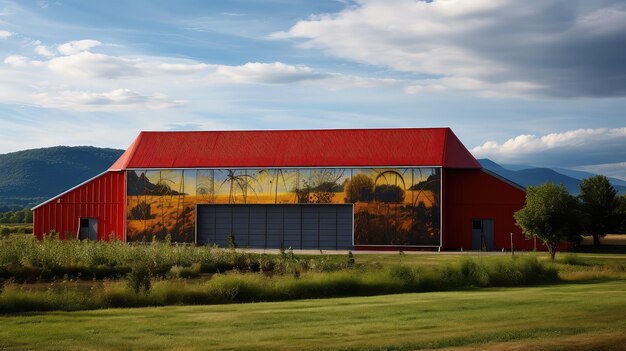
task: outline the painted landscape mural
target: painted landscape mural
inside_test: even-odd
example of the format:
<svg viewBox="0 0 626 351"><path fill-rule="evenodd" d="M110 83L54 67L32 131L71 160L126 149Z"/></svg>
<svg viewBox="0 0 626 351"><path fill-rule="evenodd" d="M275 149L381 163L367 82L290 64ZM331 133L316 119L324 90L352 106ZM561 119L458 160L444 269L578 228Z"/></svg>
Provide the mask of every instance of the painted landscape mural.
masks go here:
<svg viewBox="0 0 626 351"><path fill-rule="evenodd" d="M441 176L439 168L340 168L314 169L289 169L134 170L127 173L127 241L140 241L163 240L168 234L173 242L193 243L195 238L195 204L299 204L354 203L354 245L376 245L438 246L440 238L440 200Z"/></svg>

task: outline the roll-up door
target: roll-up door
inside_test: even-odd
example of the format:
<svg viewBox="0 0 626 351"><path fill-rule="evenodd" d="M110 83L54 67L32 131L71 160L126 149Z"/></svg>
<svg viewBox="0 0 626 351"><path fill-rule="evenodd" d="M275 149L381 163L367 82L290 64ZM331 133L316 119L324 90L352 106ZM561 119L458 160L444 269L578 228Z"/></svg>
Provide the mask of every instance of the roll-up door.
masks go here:
<svg viewBox="0 0 626 351"><path fill-rule="evenodd" d="M276 249L281 247L296 249L313 249L338 250L352 249L353 221L353 204L255 204L251 205L221 204L202 204L197 206L197 243L202 244L216 244L222 247L227 246L227 236L232 233L239 248L263 248Z"/></svg>

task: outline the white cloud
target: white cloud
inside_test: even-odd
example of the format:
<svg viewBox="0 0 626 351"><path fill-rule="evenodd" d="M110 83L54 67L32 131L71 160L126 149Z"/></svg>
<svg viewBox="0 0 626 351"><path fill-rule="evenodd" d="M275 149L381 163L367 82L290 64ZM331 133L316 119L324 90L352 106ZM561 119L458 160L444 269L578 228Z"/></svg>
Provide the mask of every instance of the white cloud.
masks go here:
<svg viewBox="0 0 626 351"><path fill-rule="evenodd" d="M453 90L474 91L493 96L542 96L567 97L590 96L626 96L626 50L615 50L626 42L626 2L615 0L590 2L579 0L548 0L539 2L511 0L442 0L426 1L404 0L357 0L338 13L317 15L298 22L287 31L271 34L271 39L299 39L301 47L321 49L334 56L361 63L386 67L397 71L433 75L431 80L420 82L407 90L411 93Z"/></svg>
<svg viewBox="0 0 626 351"><path fill-rule="evenodd" d="M34 50L38 55L43 56L49 58L53 57L56 55L45 46L43 45L37 45Z"/></svg>
<svg viewBox="0 0 626 351"><path fill-rule="evenodd" d="M137 92L126 89L116 89L108 92L98 93L82 91L76 91L66 90L52 93L48 92L37 94L36 98L40 106L81 111L121 111L134 109L138 107L154 110L160 110L183 105L184 101L177 101L169 100L164 94L155 94L151 96L143 95Z"/></svg>
<svg viewBox="0 0 626 351"><path fill-rule="evenodd" d="M26 67L30 65L30 61L27 57L19 55L10 55L4 59L4 63L8 65L13 67L18 68Z"/></svg>
<svg viewBox="0 0 626 351"><path fill-rule="evenodd" d="M36 41L35 53L48 59L46 60L36 60L20 55L12 55L5 58L4 63L16 68L22 68L31 66L44 67L50 71L66 77L87 78L103 78L110 79L133 76L144 76L168 74L193 74L205 71L212 66L190 60L168 58L137 56L115 56L102 53L96 53L89 50L101 45L100 41L92 40L80 40L59 45L58 50L64 56L57 56L45 46Z"/></svg>
<svg viewBox="0 0 626 351"><path fill-rule="evenodd" d="M606 176L619 178L626 181L626 162L618 162L616 163L609 163L577 167L576 169L589 172L598 174L602 174Z"/></svg>
<svg viewBox="0 0 626 351"><path fill-rule="evenodd" d="M133 59L111 56L103 54L86 51L68 55L52 58L47 63L47 67L52 71L60 74L86 78L106 78L110 79L125 76L141 75L141 70L136 65L140 61L137 59Z"/></svg>
<svg viewBox="0 0 626 351"><path fill-rule="evenodd" d="M21 55L10 55L4 59L5 69L0 66L0 74L11 79L0 83L0 88L6 88L5 102L32 104L44 107L77 111L112 111L148 109L155 110L181 106L183 100L189 100L189 90L204 91L235 84L294 85L314 85L326 90L361 88L402 87L410 83L405 80L363 77L338 73L321 72L305 65L291 65L280 62L251 62L236 66L218 65L180 58L133 55L119 56L93 50L105 51L108 47L95 40L77 40L57 46L62 55L56 54L41 42L36 41L32 43L36 55L29 57ZM163 93L173 98L165 97Z"/></svg>
<svg viewBox="0 0 626 351"><path fill-rule="evenodd" d="M4 30L0 30L0 39L7 39L13 35L11 32Z"/></svg>
<svg viewBox="0 0 626 351"><path fill-rule="evenodd" d="M172 63L160 62L141 62L137 64L136 63L136 67L143 70L148 73L157 73L157 72L173 74L190 74L202 72L211 67L211 65L200 63L191 62L185 63L178 63L170 62Z"/></svg>
<svg viewBox="0 0 626 351"><path fill-rule="evenodd" d="M406 87L405 90L408 94L433 93L453 90L454 91L471 91L478 92L479 95L487 97L526 97L533 94L533 92L542 87L532 83L521 81L512 81L500 83L491 83L474 78L462 77L443 77L445 78L420 80Z"/></svg>
<svg viewBox="0 0 626 351"><path fill-rule="evenodd" d="M214 73L214 77L221 77L237 83L283 84L326 78L325 74L315 72L310 67L304 66L295 66L286 64L279 62L268 63L251 62L238 66L219 66Z"/></svg>
<svg viewBox="0 0 626 351"><path fill-rule="evenodd" d="M58 52L64 55L70 55L77 54L81 52L86 51L94 47L100 46L101 42L94 40L80 40L76 41L72 41L58 46L57 48Z"/></svg>
<svg viewBox="0 0 626 351"><path fill-rule="evenodd" d="M334 90L356 88L375 88L395 86L405 86L408 82L404 80L388 78L375 78L333 73L329 73L324 79L307 82L309 84L322 86L330 90Z"/></svg>
<svg viewBox="0 0 626 351"><path fill-rule="evenodd" d="M522 163L536 165L547 165L582 166L590 164L587 160L594 160L599 163L608 163L621 159L626 159L626 127L611 129L607 128L589 129L579 129L558 133L553 133L541 136L533 135L520 135L510 139L501 144L491 140L470 150L476 158L488 158L497 162L512 163Z"/></svg>
<svg viewBox="0 0 626 351"><path fill-rule="evenodd" d="M270 84L277 85L299 83L311 85L318 85L330 90L353 88L373 88L387 86L407 84L404 80L364 77L335 73L319 72L310 67L302 65L290 65L279 62L267 63L251 62L238 66L228 66L224 65L218 66L214 73L209 77L224 81L236 83L261 84Z"/></svg>
<svg viewBox="0 0 626 351"><path fill-rule="evenodd" d="M40 58L29 57L21 55L10 55L3 60L5 67L0 67L0 73L5 79L0 83L5 103L15 103L73 111L118 111L141 110L161 110L185 105L186 95L179 95L179 99L168 97L180 90L188 89L193 80L199 81L208 71L209 65L195 61L164 57L138 56L116 56L89 51L101 45L98 40L79 40L57 46L62 56L58 56L39 41L33 42L35 52Z"/></svg>

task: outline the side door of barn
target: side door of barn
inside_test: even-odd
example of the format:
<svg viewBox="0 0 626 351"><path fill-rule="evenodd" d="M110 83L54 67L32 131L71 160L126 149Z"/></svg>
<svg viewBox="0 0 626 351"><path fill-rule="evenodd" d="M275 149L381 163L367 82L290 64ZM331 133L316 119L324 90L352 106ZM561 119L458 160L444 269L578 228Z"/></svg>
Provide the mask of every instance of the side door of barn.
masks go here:
<svg viewBox="0 0 626 351"><path fill-rule="evenodd" d="M472 222L472 250L482 251L486 251L493 250L494 246L494 219L474 219Z"/></svg>

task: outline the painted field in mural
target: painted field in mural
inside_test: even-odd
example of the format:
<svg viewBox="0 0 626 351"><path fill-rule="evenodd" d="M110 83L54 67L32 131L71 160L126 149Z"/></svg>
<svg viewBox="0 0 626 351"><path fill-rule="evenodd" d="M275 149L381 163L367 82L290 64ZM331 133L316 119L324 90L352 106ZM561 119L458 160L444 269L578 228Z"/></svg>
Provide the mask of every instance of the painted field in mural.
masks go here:
<svg viewBox="0 0 626 351"><path fill-rule="evenodd" d="M195 204L251 204L354 203L355 245L389 245L438 246L440 238L440 198L441 176L439 168L331 168L325 169L288 169L134 170L127 172L127 241L149 241L155 238L162 239L169 234L174 242L193 243L195 238Z"/></svg>

